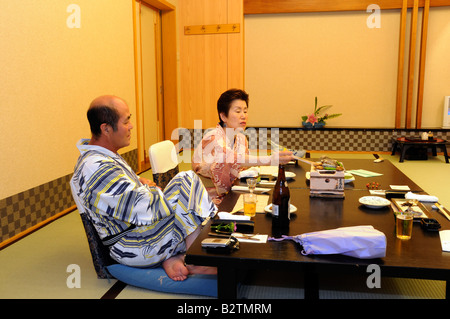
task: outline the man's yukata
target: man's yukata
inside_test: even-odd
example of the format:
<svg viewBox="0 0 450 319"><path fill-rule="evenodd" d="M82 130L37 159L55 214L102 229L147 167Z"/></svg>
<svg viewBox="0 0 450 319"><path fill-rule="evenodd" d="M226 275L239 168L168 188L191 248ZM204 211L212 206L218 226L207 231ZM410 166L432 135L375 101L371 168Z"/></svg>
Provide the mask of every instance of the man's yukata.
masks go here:
<svg viewBox="0 0 450 319"><path fill-rule="evenodd" d="M121 156L100 146L88 145L89 140L81 139L77 145L81 154L76 165L71 182L72 193L80 213L88 215L102 240L113 238L110 248L110 254L113 259L122 264L137 267L148 267L157 266L165 260L186 250L184 239L200 225L204 218L217 210L216 206L211 201L200 179L193 171L181 172L172 179L163 191L156 187L150 187L141 183L139 178Z"/></svg>

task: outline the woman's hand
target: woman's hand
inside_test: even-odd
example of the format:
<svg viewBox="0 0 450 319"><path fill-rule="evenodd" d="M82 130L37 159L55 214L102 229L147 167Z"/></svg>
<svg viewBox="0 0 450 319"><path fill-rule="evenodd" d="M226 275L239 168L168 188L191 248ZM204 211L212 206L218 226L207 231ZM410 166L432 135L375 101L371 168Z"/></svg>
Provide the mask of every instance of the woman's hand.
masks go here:
<svg viewBox="0 0 450 319"><path fill-rule="evenodd" d="M273 154L271 155L272 159L272 162L278 162L278 163L283 165L286 164L295 159L293 154L291 151L285 150Z"/></svg>

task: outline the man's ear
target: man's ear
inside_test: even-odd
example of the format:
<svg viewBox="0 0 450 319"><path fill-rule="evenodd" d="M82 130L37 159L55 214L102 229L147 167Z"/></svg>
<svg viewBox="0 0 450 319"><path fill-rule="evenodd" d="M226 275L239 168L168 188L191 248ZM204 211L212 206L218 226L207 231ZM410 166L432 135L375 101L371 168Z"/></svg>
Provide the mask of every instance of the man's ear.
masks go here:
<svg viewBox="0 0 450 319"><path fill-rule="evenodd" d="M108 124L104 123L100 125L100 128L102 133L107 135L109 132L111 128Z"/></svg>

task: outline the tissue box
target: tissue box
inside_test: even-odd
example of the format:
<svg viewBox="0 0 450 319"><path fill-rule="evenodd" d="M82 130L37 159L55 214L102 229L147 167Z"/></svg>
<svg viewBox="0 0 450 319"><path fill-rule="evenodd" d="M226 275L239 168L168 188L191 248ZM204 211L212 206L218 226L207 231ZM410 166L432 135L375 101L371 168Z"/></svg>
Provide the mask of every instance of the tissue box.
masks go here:
<svg viewBox="0 0 450 319"><path fill-rule="evenodd" d="M344 190L344 186L345 170L333 170L317 169L312 164L310 174L310 197L322 197L343 198L345 197Z"/></svg>

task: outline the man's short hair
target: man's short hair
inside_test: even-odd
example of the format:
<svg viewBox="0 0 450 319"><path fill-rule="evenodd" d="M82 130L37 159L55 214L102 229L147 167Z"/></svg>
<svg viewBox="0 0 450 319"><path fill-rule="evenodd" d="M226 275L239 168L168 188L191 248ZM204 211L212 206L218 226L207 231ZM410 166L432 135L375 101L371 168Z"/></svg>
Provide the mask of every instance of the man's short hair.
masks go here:
<svg viewBox="0 0 450 319"><path fill-rule="evenodd" d="M91 132L93 136L98 137L101 135L101 128L100 128L103 123L110 125L115 132L117 129L117 125L119 118L119 114L116 108L110 106L104 105L95 105L90 107L87 113L87 117L90 125Z"/></svg>

